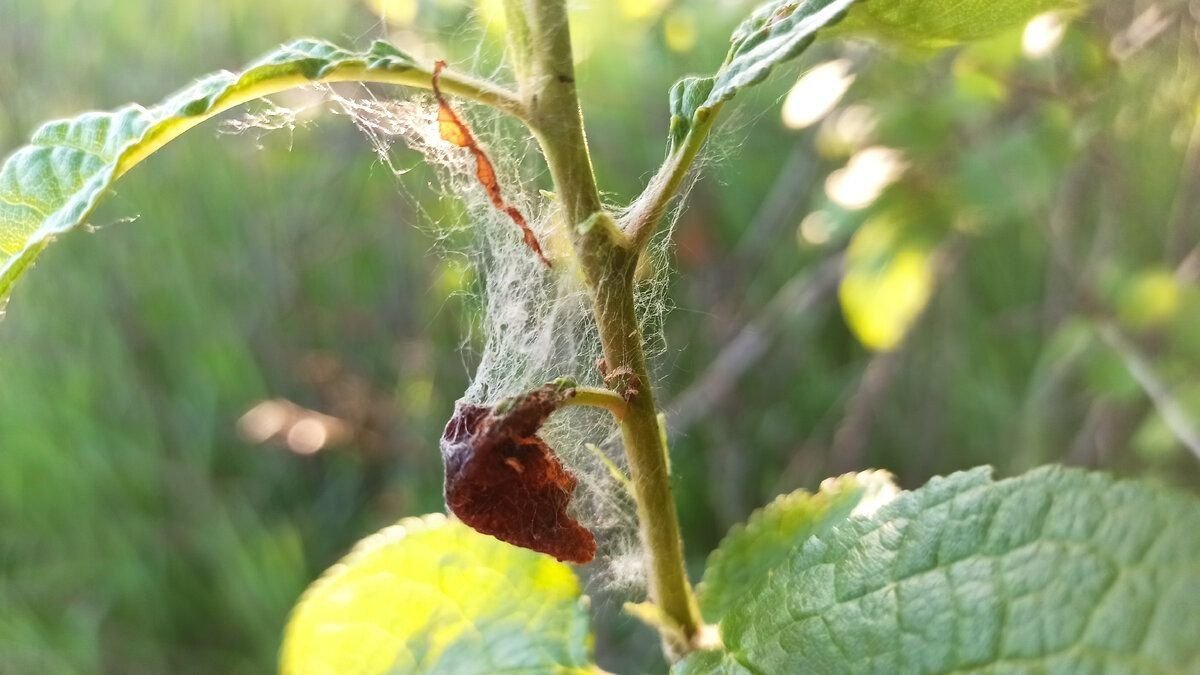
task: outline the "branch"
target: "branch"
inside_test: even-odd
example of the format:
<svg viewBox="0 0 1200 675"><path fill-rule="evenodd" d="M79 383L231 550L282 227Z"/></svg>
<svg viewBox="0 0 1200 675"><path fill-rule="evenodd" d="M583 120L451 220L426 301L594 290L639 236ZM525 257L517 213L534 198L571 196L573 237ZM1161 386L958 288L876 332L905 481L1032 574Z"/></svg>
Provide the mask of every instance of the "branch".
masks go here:
<svg viewBox="0 0 1200 675"><path fill-rule="evenodd" d="M595 387L577 386L573 388L573 393L562 403L563 407L580 406L604 409L611 413L617 421L621 422L627 413L628 409L627 403L621 395L611 390Z"/></svg>
<svg viewBox="0 0 1200 675"><path fill-rule="evenodd" d="M634 249L640 251L646 247L679 192L710 132L723 104L718 103L699 116L682 143L660 168L643 192L631 205L629 211L623 220L622 229L632 242Z"/></svg>
<svg viewBox="0 0 1200 675"><path fill-rule="evenodd" d="M358 63L352 62L336 66L314 79L299 73L260 81L251 86L236 90L216 100L205 114L187 118L155 135L152 142L143 143L124 156L118 164L115 176L120 176L175 138L206 120L240 105L298 87L345 82L380 83L406 86L432 90L433 67L402 70L375 70ZM446 70L439 74L439 85L447 93L493 107L528 124L528 112L516 94L499 85L451 70Z"/></svg>
<svg viewBox="0 0 1200 675"><path fill-rule="evenodd" d="M1117 326L1111 322L1105 322L1099 325L1100 336L1122 360L1126 368L1143 389L1170 430L1182 444L1186 447L1200 460L1200 432L1187 412L1174 396L1136 344L1124 336Z"/></svg>
<svg viewBox="0 0 1200 675"><path fill-rule="evenodd" d="M650 598L679 629L678 633L661 633L668 656L677 659L698 646L702 620L686 571L676 508L671 491L669 460L648 375L642 337L634 304L633 285L638 253L603 208L596 185L575 87L575 74L565 0L505 0L510 27L509 44L521 78L521 95L530 114L531 126L545 156L565 218L570 227L571 243L591 291L593 310L608 372L623 373L632 385L624 391L627 407L622 419L621 430L637 504L641 538L648 551Z"/></svg>
<svg viewBox="0 0 1200 675"><path fill-rule="evenodd" d="M216 115L247 102L300 86L338 82L381 82L426 88L432 87L433 69L385 42L378 41L366 52L350 52L322 40L296 40L260 58L239 73L221 72L208 75L153 106L128 105L111 112L90 112L73 118L46 123L34 133L31 143L15 151L0 167L0 175L7 177L0 186L0 201L10 205L0 223L0 303L7 296L16 280L27 271L42 251L59 236L80 226L121 176L184 133ZM502 87L449 71L441 76L444 91L490 105L528 122L528 110L516 95Z"/></svg>
<svg viewBox="0 0 1200 675"><path fill-rule="evenodd" d="M788 281L765 306L760 314L745 324L741 330L720 352L705 372L698 377L667 406L668 433L672 437L683 435L699 421L707 416L729 396L746 372L757 366L788 321L802 315L822 301L833 296L841 277L842 255L837 254L824 261L813 270L807 270Z"/></svg>

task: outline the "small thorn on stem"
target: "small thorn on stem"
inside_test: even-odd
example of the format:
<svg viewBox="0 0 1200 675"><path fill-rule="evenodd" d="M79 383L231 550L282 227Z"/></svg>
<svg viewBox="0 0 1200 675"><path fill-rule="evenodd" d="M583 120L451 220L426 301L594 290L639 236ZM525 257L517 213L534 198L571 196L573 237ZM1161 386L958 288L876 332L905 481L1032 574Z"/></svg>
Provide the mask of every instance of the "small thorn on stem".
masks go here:
<svg viewBox="0 0 1200 675"><path fill-rule="evenodd" d="M605 385L617 392L628 402L637 397L641 386L641 380L632 369L626 366L622 366L614 369L609 369L607 362L604 358L599 358L596 363L597 368L601 374Z"/></svg>

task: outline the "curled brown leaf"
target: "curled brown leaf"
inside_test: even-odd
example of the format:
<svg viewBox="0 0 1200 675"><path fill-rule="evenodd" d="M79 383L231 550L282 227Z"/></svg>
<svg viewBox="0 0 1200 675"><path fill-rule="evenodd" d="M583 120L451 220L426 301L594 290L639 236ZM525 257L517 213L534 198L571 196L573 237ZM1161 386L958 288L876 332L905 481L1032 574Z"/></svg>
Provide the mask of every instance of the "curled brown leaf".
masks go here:
<svg viewBox="0 0 1200 675"><path fill-rule="evenodd" d="M445 465L445 500L451 512L472 528L512 544L551 555L560 560L583 564L595 557L596 543L593 534L566 512L578 481L536 432L571 392L549 385L494 408L460 401L443 433L440 445Z"/></svg>

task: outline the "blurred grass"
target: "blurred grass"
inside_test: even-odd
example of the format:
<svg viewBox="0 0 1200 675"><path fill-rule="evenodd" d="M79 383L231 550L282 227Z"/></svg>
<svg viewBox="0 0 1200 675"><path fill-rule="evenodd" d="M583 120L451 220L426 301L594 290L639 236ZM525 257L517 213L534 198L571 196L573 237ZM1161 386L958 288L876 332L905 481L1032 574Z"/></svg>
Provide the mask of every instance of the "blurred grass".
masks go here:
<svg viewBox="0 0 1200 675"><path fill-rule="evenodd" d="M850 57L859 76L843 105L869 105L879 122L870 142L902 149L913 167L883 198L863 211L844 210L825 196L821 183L858 148L838 140L832 123L799 133L782 127L777 105L795 78L779 75L733 109L704 174L674 234L680 273L673 278L663 399L679 401L749 319L766 317L773 328L765 351L672 447L690 561L698 568L726 528L778 492L816 485L827 474L870 466L890 469L906 484L986 462L1008 475L1045 462L1065 461L1197 488L1197 463L1161 420L1125 363L1095 335L1096 324L1114 320L1135 339L1193 419L1199 418L1200 304L1195 278L1169 281L1186 252L1200 243L1194 133L1200 78L1195 25L1179 3L1113 0L1075 23L1051 59L1022 58L1019 33L933 58L844 44L821 45L805 61ZM405 515L440 510L441 467L434 439L467 378L471 356L459 350L471 312L458 266L427 254L435 242L415 202L436 220L456 214L424 187L432 177L418 167L397 183L345 121L324 116L315 127L233 138L202 127L126 178L93 221L99 232L65 237L18 288L0 336L0 672L262 672L272 667L285 614L308 581L362 536ZM211 69L233 68L297 34L362 44L389 31L369 3L211 1L88 3L71 0L0 0L0 149L12 150L44 119L159 97ZM598 173L616 200L631 198L662 155L667 88L676 76L715 66L743 6L696 2L589 4L579 21L580 75ZM880 214L903 214L908 233L938 246L936 285L930 305L897 352L876 355L859 347L829 292L803 312L782 311L770 299L789 281L836 254L866 219ZM254 403L279 397L347 421L350 439L309 457L242 439L235 423ZM471 6L455 0L420 1L412 24L392 25L395 37L489 70L499 62L495 28L473 22ZM620 602L601 597L600 664L622 672L658 668L654 640L612 611ZM1137 18L1158 10L1169 25L1119 64L1110 55ZM807 240L797 227L813 211L833 223L828 242ZM1173 293L1157 314L1138 311ZM404 2L392 2L392 17L407 16Z"/></svg>

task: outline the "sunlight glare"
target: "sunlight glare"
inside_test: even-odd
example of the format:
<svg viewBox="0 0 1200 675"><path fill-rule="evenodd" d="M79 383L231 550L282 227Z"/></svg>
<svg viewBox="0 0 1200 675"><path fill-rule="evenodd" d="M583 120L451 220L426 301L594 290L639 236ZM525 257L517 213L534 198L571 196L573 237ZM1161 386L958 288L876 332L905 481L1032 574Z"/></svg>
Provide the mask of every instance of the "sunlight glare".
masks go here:
<svg viewBox="0 0 1200 675"><path fill-rule="evenodd" d="M287 435L287 445L294 453L302 455L312 455L324 447L329 437L328 430L321 419L310 416L302 419L292 426Z"/></svg>
<svg viewBox="0 0 1200 675"><path fill-rule="evenodd" d="M1060 14L1053 12L1048 12L1036 16L1028 22L1024 31L1022 41L1022 49L1025 56L1031 59L1039 59L1044 58L1051 54L1061 43L1065 33L1066 25Z"/></svg>
<svg viewBox="0 0 1200 675"><path fill-rule="evenodd" d="M782 110L782 119L785 126L791 129L804 129L823 119L842 99L855 80L855 76L852 72L852 63L847 59L836 59L817 66L800 77L790 90L784 102Z"/></svg>
<svg viewBox="0 0 1200 675"><path fill-rule="evenodd" d="M237 428L243 438L250 442L257 444L265 442L280 432L287 423L289 418L289 410L285 404L276 400L266 400L257 404L245 413L237 422Z"/></svg>
<svg viewBox="0 0 1200 675"><path fill-rule="evenodd" d="M907 160L899 150L880 146L874 146L862 150L852 156L846 167L830 174L825 184L826 193L831 201L849 210L857 210L867 207L880 197L885 190L902 176L908 167Z"/></svg>
<svg viewBox="0 0 1200 675"><path fill-rule="evenodd" d="M835 224L826 211L814 211L804 218L799 227L799 235L801 243L813 246L820 246L829 242L836 228Z"/></svg>

